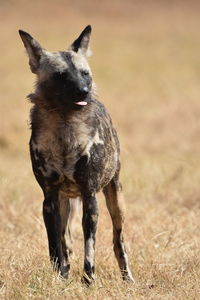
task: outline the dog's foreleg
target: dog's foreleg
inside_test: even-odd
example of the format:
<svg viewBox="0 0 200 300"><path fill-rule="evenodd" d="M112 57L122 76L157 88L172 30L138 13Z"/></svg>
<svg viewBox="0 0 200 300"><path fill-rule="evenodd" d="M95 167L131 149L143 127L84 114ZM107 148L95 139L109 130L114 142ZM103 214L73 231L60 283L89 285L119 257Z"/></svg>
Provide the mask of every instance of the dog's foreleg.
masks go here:
<svg viewBox="0 0 200 300"><path fill-rule="evenodd" d="M95 274L94 276L95 270L95 238L97 226L98 216L98 210L97 201L94 195L88 195L87 196L83 196L83 216L82 223L84 235L84 244L85 252L84 263L84 267L83 282L89 285L92 283L95 278Z"/></svg>
<svg viewBox="0 0 200 300"><path fill-rule="evenodd" d="M44 202L43 203L43 216L47 232L49 246L49 250L50 258L54 265L54 268L62 274L60 275L66 278L68 277L69 268L69 264L67 259L66 261L66 257L63 252L62 229L63 230L62 220L60 212L59 193L57 189L52 189L46 193Z"/></svg>

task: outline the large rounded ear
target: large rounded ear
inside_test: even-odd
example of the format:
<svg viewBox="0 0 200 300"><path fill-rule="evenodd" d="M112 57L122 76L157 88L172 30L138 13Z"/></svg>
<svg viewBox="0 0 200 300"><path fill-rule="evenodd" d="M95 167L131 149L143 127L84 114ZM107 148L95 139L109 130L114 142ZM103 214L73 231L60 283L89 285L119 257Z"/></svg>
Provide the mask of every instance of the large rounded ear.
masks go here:
<svg viewBox="0 0 200 300"><path fill-rule="evenodd" d="M92 29L91 25L88 25L81 33L78 38L74 41L70 48L72 50L75 52L78 52L80 50L83 54L87 56L88 54L90 37Z"/></svg>
<svg viewBox="0 0 200 300"><path fill-rule="evenodd" d="M43 53L43 50L39 43L29 34L21 30L19 30L19 34L23 42L29 57L29 63L31 70L33 73L37 73L37 71L39 67L40 59Z"/></svg>

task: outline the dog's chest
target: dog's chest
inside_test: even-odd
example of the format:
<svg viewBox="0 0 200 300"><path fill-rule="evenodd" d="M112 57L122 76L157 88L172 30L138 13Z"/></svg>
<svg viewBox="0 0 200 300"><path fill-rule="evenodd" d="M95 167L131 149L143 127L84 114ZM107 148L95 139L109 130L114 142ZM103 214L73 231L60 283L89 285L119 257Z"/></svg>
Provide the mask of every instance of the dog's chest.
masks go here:
<svg viewBox="0 0 200 300"><path fill-rule="evenodd" d="M69 120L64 121L56 118L46 121L44 119L37 132L36 137L31 143L32 154L34 157L34 161L36 161L37 167L45 178L51 178L53 174L58 174L58 181L67 181L71 183L75 182L74 177L75 166L77 162L82 156L86 156L90 157L90 151L93 145L104 145L103 140L100 139L98 130L90 127L79 117L74 117Z"/></svg>
<svg viewBox="0 0 200 300"><path fill-rule="evenodd" d="M52 171L56 171L61 175L67 176L69 179L73 179L73 169L79 157L84 150L90 142L91 137L89 130L86 125L79 122L75 126L73 123L69 124L64 122L60 122L54 123L45 124L39 129L37 134L36 139L32 144L32 148L36 157L38 152L44 158L43 161L44 166L43 169L43 173L47 178Z"/></svg>

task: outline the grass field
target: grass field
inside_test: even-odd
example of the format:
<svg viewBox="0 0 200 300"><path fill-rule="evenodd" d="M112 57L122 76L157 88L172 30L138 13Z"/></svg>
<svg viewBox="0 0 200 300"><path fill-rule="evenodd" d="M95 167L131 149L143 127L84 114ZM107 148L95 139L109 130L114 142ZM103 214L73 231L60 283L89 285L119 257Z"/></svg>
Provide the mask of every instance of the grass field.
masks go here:
<svg viewBox="0 0 200 300"><path fill-rule="evenodd" d="M40 1L11 0L0 2L0 50L1 54L0 65L1 72L0 89L0 213L0 299L57 299L166 299L200 299L200 50L200 6L197 1L138 1L131 0L93 1ZM25 98L34 86L34 76L30 73L27 58L17 31L20 28L29 32L41 42L43 46L53 51L67 48L72 41L87 24L92 24L93 28L91 47L94 53L90 60L95 80L99 89L99 97L109 110L120 136L122 153L122 171L121 175L126 201L125 237L131 265L136 281L136 286L128 285L121 281L119 271L112 251L112 227L103 196L99 195L100 214L97 235L96 258L96 268L97 280L95 285L89 288L82 286L80 280L83 262L83 241L80 215L75 226L74 254L70 279L66 281L60 280L53 272L49 263L46 234L42 218L42 194L32 174L28 150L28 142L30 133L28 124L30 104Z"/></svg>

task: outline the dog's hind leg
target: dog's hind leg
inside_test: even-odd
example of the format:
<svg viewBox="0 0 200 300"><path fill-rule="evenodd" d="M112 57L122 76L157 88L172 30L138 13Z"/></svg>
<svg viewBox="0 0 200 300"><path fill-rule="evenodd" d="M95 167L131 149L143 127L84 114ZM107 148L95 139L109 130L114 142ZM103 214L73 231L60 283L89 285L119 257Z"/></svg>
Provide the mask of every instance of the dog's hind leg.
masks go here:
<svg viewBox="0 0 200 300"><path fill-rule="evenodd" d="M61 220L61 227L62 225L61 233L61 237L63 252L64 255L66 260L68 263L69 265L69 257L72 253L72 245L71 230L70 221L69 223L71 211L70 204L70 199L66 197L66 196L64 193L60 192L59 195L60 210Z"/></svg>
<svg viewBox="0 0 200 300"><path fill-rule="evenodd" d="M112 220L113 226L113 240L115 256L116 256L121 272L123 280L130 281L134 282L131 271L130 270L128 262L128 257L127 255L123 237L123 225L124 221L123 202L123 195L121 190L121 186L118 180L118 175L116 175L111 181L104 189L103 191L106 198L106 203Z"/></svg>
<svg viewBox="0 0 200 300"><path fill-rule="evenodd" d="M78 215L78 211L80 207L81 202L80 198L67 198L65 194L61 192L60 192L59 196L62 225L62 243L64 254L65 255L67 260L73 253L73 238L72 240L73 234L73 229L75 221L76 215Z"/></svg>

